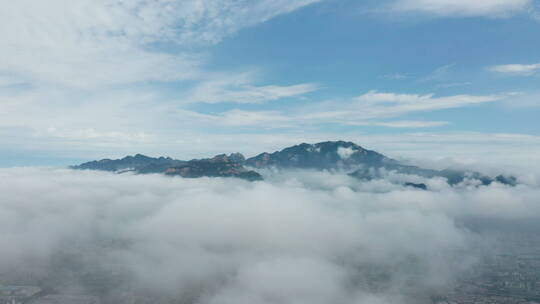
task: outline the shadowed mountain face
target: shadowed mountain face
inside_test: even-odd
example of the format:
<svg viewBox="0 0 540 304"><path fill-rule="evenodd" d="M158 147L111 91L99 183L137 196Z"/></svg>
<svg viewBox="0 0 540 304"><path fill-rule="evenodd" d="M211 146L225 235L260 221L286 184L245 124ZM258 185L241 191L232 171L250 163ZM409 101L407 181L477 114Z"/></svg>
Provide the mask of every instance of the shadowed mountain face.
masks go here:
<svg viewBox="0 0 540 304"><path fill-rule="evenodd" d="M104 160L88 162L71 168L85 170L94 170L118 172L133 172L141 174L156 173L162 173L168 175L176 175L188 178L211 177L235 177L252 181L263 179L259 173L245 169L242 164L245 159L241 153L235 153L228 156L224 154L208 159L198 159L187 161L176 160L171 158L165 157L154 158L138 154L134 156L128 156L124 158L116 160L104 159Z"/></svg>
<svg viewBox="0 0 540 304"><path fill-rule="evenodd" d="M504 184L515 185L517 181L512 177L498 176L494 178L483 175L477 172L453 170L433 170L402 164L377 152L365 149L351 142L337 141L313 144L302 144L294 146L272 153L262 153L245 161L245 165L255 168L266 168L271 167L289 169L342 170L346 172L351 176L364 180L382 179L390 172L429 178L441 177L446 179L450 185L456 185L468 179L475 180L484 185L488 185L496 181ZM404 185L427 190L427 185L407 182Z"/></svg>
<svg viewBox="0 0 540 304"><path fill-rule="evenodd" d="M216 157L210 159L192 160L166 169L164 173L168 175L178 175L184 177L194 178L203 177L235 177L252 181L262 180L262 177L259 173L245 169L242 164L244 160L243 154L236 153L228 156L224 154L215 156Z"/></svg>
<svg viewBox="0 0 540 304"><path fill-rule="evenodd" d="M473 171L441 170L424 169L416 166L404 165L377 152L365 149L351 142L337 141L329 141L315 144L300 144L272 153L262 153L254 157L247 159L240 153L218 155L213 158L184 161L164 157L154 158L138 154L115 160L106 159L98 161L92 161L71 168L76 169L86 169L119 172L131 171L142 174L149 173L160 173L191 178L204 177L235 177L253 181L262 180L262 176L258 172L246 169L244 165L256 169L268 168L325 170L341 171L361 180L383 179L390 172L411 176L430 178L440 177L446 179L450 185L455 185L467 180L475 180L479 184L488 185L496 181L508 185L516 185L516 180L512 177L499 176L492 178ZM428 189L425 184L406 181L404 185L420 189Z"/></svg>
<svg viewBox="0 0 540 304"><path fill-rule="evenodd" d="M383 155L373 151L367 150L351 142L336 141L334 142L323 142L315 144L307 144L305 143L287 148L283 150L272 153L263 153L246 160L245 164L255 168L273 167L288 168L317 169L335 169L348 170L362 166L380 166L386 162L394 162Z"/></svg>
<svg viewBox="0 0 540 304"><path fill-rule="evenodd" d="M466 180L474 180L483 185L488 185L496 181L500 182L504 184L515 185L516 183L515 178L511 177L498 176L494 179L476 172L470 171L463 171L447 169L445 170L437 170L425 169L414 166L395 164L391 164L382 166L364 167L356 170L348 175L361 179L366 180L382 179L387 173L392 172L411 176L417 176L427 178L434 178L438 177L445 178L450 185L456 185ZM424 184L419 184L420 188L428 187ZM408 182L407 185L412 186L416 184Z"/></svg>
<svg viewBox="0 0 540 304"><path fill-rule="evenodd" d="M139 154L134 155L136 156L127 156L121 159L114 160L108 159L104 159L97 161L91 161L77 166L73 166L72 169L109 171L113 172L134 171L138 173L160 173L171 167L183 164L185 161L176 160L168 157L164 157L154 158Z"/></svg>

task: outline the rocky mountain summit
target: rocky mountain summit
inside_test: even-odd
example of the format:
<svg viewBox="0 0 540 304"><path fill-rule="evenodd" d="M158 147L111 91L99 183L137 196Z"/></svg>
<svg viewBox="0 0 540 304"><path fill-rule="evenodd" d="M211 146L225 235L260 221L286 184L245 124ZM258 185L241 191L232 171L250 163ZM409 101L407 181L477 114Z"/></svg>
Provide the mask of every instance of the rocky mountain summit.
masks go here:
<svg viewBox="0 0 540 304"><path fill-rule="evenodd" d="M351 142L337 141L328 141L315 144L310 144L304 143L283 149L283 150L272 153L262 153L245 161L245 165L255 168L273 167L286 168L327 170L331 169L338 170L348 170L356 168L359 166L373 166L392 161L383 155L374 151L367 150Z"/></svg>
<svg viewBox="0 0 540 304"><path fill-rule="evenodd" d="M164 173L167 175L176 175L189 178L208 177L234 177L252 181L262 180L262 176L258 173L254 171L246 169L242 164L245 159L241 153L233 153L228 156L224 154L218 155L209 159L192 160L184 163L167 168Z"/></svg>
<svg viewBox="0 0 540 304"><path fill-rule="evenodd" d="M88 162L71 168L122 172L131 171L139 174L154 173L162 173L168 175L175 175L188 178L209 177L234 177L252 181L262 180L262 176L257 170L268 168L274 168L279 170L296 169L323 170L344 172L353 177L363 180L383 179L391 173L417 178L403 181L404 186L427 190L427 185L415 181L419 178L443 178L451 185L456 185L467 180L475 181L480 185L488 185L495 182L511 185L516 185L516 178L500 175L493 178L474 171L446 170L434 170L403 164L396 160L387 157L377 152L365 149L355 143L342 141L329 141L314 144L304 143L286 148L272 153L265 152L247 159L241 153L235 153L228 155L222 154L208 159L195 159L188 161L177 160L167 157L153 158L139 154L116 160L106 159Z"/></svg>

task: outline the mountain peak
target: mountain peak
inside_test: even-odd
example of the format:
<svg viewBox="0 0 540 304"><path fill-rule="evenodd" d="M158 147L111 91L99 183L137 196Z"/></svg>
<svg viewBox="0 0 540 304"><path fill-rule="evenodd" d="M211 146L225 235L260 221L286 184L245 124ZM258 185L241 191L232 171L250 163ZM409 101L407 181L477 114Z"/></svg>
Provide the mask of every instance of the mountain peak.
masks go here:
<svg viewBox="0 0 540 304"><path fill-rule="evenodd" d="M330 141L320 142L313 145L318 146L336 146L349 147L353 147L362 148L356 144L356 143L348 141L339 140L337 141Z"/></svg>
<svg viewBox="0 0 540 304"><path fill-rule="evenodd" d="M224 154L217 155L212 158L198 159L187 161L176 160L168 157L153 158L140 154L129 156L116 160L106 159L88 162L71 168L123 172L130 171L138 173L164 173L168 175L177 175L185 177L235 177L253 181L263 179L259 172L247 170L244 166L256 168L266 168L273 167L287 169L340 170L348 172L350 176L364 180L368 180L385 178L390 171L407 176L414 176L422 178L431 178L438 177L446 179L451 186L471 179L487 185L495 181L509 185L514 185L518 183L514 177L499 176L494 179L476 172L469 171L445 170L440 171L420 168L415 166L404 165L377 152L365 149L354 142L341 141L326 141L313 144L303 143L296 145L271 153L264 152L254 157L247 159L240 153ZM413 181L409 181L404 185L422 189L428 188L425 184L418 184Z"/></svg>
<svg viewBox="0 0 540 304"><path fill-rule="evenodd" d="M238 153L232 153L228 155L226 154L220 154L213 157L209 159L195 160L192 161L202 161L206 160L212 162L229 162L234 163L243 164L245 160L245 158L242 154L237 152Z"/></svg>
<svg viewBox="0 0 540 304"><path fill-rule="evenodd" d="M339 141L327 141L314 144L310 144L304 143L286 148L282 150L271 153L263 153L246 160L246 164L253 167L265 167L270 166L288 168L321 169L351 169L363 165L379 165L387 158L376 152L367 150L351 142Z"/></svg>

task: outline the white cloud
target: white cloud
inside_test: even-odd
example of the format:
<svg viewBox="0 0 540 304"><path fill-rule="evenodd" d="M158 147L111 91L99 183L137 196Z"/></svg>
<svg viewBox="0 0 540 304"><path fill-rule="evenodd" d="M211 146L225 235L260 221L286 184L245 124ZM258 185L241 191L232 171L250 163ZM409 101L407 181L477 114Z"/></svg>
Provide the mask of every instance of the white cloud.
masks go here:
<svg viewBox="0 0 540 304"><path fill-rule="evenodd" d="M245 28L318 1L316 0L278 1L216 0L192 1L160 0L156 1L68 0L37 1L23 0L19 1L3 1L0 13L0 87L10 87L0 94L0 125L3 148L68 153L93 153L97 151L132 151L139 148L154 151L176 151L182 145L180 137L206 142L203 137L215 138L201 131L208 126L221 128L225 132L237 127L256 127L258 131L276 128L315 128L321 124L330 123L347 125L360 124L399 128L436 127L446 122L386 120L408 113L464 106L498 100L498 96L479 96L461 95L445 97L422 95L370 92L354 100L306 109L252 111L239 109L226 110L221 113L198 113L177 108L184 102L200 102L215 103L225 101L240 103L262 103L283 98L300 96L321 88L315 83L302 83L289 85L257 84L254 76L246 72L236 75L205 70L206 48ZM167 82L196 79L195 88L187 93L185 99L178 97L172 98L148 86L149 82ZM162 44L170 45L168 49L155 47ZM212 151L206 146L199 151ZM291 142L290 137L280 141ZM12 88L22 84L25 88ZM181 149L186 154L194 152Z"/></svg>
<svg viewBox="0 0 540 304"><path fill-rule="evenodd" d="M393 9L401 11L415 11L440 16L473 16L496 17L508 17L520 12L526 12L532 2L531 0L477 0L473 1L465 0L397 0L392 5Z"/></svg>
<svg viewBox="0 0 540 304"><path fill-rule="evenodd" d="M399 104L418 105L420 109L428 108L437 108L458 107L470 104L492 102L502 98L498 96L485 96L463 95L458 95L443 97L434 97L434 94L428 94L424 95L412 94L384 93L386 92L371 91L356 98L358 102L369 105L374 104L382 104L386 103L391 104Z"/></svg>
<svg viewBox="0 0 540 304"><path fill-rule="evenodd" d="M515 108L540 107L540 93L536 91L530 92L516 92L511 94L504 104L510 108Z"/></svg>
<svg viewBox="0 0 540 304"><path fill-rule="evenodd" d="M174 99L154 83L193 80L185 86L197 86L193 99L217 102L219 93L236 102L261 102L296 96L318 89L316 84L298 84L283 86L268 84L255 86L251 74L241 71L237 74L206 70L207 50L214 44L246 27L252 26L318 1L314 0L274 1L218 0L163 0L151 1L81 0L77 1L63 0L42 1L22 0L18 1L3 1L0 13L0 88L0 127L2 131L2 142L14 144L9 148L24 150L31 146L35 149L47 150L56 149L60 154L65 149L104 148L121 149L137 145L161 145L178 135L178 127L190 126L195 122L200 127L206 115L177 109L183 102L177 92ZM255 120L233 111L224 116L227 124L236 125L235 120ZM210 82L217 74L231 83ZM37 141L45 145L40 148L30 143Z"/></svg>
<svg viewBox="0 0 540 304"><path fill-rule="evenodd" d="M528 76L533 74L540 69L540 63L536 64L514 64L498 65L490 67L489 69L491 72L513 76Z"/></svg>
<svg viewBox="0 0 540 304"><path fill-rule="evenodd" d="M441 121L390 121L386 122L379 122L373 123L374 125L395 128L426 128L444 126L449 124L449 122Z"/></svg>
<svg viewBox="0 0 540 304"><path fill-rule="evenodd" d="M433 70L430 74L422 78L418 81L422 82L439 81L444 81L450 78L451 73L452 73L456 66L456 64L452 63L453 64L449 64L441 66L440 66Z"/></svg>
<svg viewBox="0 0 540 304"><path fill-rule="evenodd" d="M400 73L394 73L390 74L387 74L382 76L382 78L392 80L400 80L409 78L409 76L408 74Z"/></svg>
<svg viewBox="0 0 540 304"><path fill-rule="evenodd" d="M323 122L350 125L368 125L401 128L409 128L434 127L448 124L448 122L432 121L380 121L384 119L396 117L411 113L441 110L455 108L465 107L480 104L493 102L501 100L507 97L506 95L455 95L451 96L437 97L433 94L420 95L418 94L405 94L372 91L354 98L347 102L341 101L327 102L303 111L303 113L293 117L294 121L305 123Z"/></svg>
<svg viewBox="0 0 540 304"><path fill-rule="evenodd" d="M446 121L427 121L405 120L396 120L394 121L354 121L346 122L345 125L358 126L376 126L392 128L400 128L404 129L409 128L429 128L445 126L451 124Z"/></svg>
<svg viewBox="0 0 540 304"><path fill-rule="evenodd" d="M23 78L31 82L51 84L80 88L90 88L144 82L197 79L202 72L200 66L204 56L194 54L190 49L216 43L239 30L265 21L275 16L289 12L319 0L276 1L214 0L195 1L166 0L150 1L139 0L131 1L97 0L55 0L44 2L29 0L15 1L2 1L2 9L0 13L0 56L0 72ZM157 49L156 44L171 43L175 46L170 50Z"/></svg>
<svg viewBox="0 0 540 304"><path fill-rule="evenodd" d="M429 95L385 93L372 91L353 99L308 104L304 106L290 105L289 110L250 110L234 109L216 113L198 112L178 107L184 100L169 99L152 90L143 89L111 90L90 94L83 94L61 90L32 90L13 93L6 91L0 92L0 139L0 150L18 153L46 155L53 159L80 157L94 158L105 157L120 157L126 154L147 153L154 155L168 155L185 159L211 155L223 152L236 152L239 146L246 153L256 153L308 140L312 142L345 138L357 140L361 143L367 138L352 136L346 132L330 132L323 127L328 124L347 126L375 126L391 128L431 128L441 126L451 122L423 120L400 120L399 116L404 114L443 109L494 101L505 96L476 96L462 95L439 97ZM383 146L392 152L393 147ZM370 145L378 142L369 140Z"/></svg>
<svg viewBox="0 0 540 304"><path fill-rule="evenodd" d="M397 128L422 128L442 126L449 122L431 121L379 121L383 119L397 117L410 113L450 109L498 101L508 97L504 95L490 95L486 96L464 95L458 95L442 97L436 97L432 94L425 95L388 93L371 91L363 95L354 98L346 103L342 101L324 102L302 108L297 108L293 111L264 111L232 110L217 114L199 114L201 118L216 125L257 126L261 128L282 128L314 126L324 123L331 123L345 125L356 125L377 126Z"/></svg>
<svg viewBox="0 0 540 304"><path fill-rule="evenodd" d="M127 133L115 131L106 132L102 132L98 131L93 128L90 128L78 130L60 130L54 127L50 127L45 130L46 136L68 140L78 140L82 141L89 140L97 140L115 142L129 142L140 143L145 142L148 137L148 135L143 132L135 133ZM44 136L38 133L37 136Z"/></svg>
<svg viewBox="0 0 540 304"><path fill-rule="evenodd" d="M277 111L253 111L233 110L224 112L224 113L218 116L215 116L218 124L222 124L230 126L256 126L262 129L273 127L282 127L291 124L290 118L284 115Z"/></svg>
<svg viewBox="0 0 540 304"><path fill-rule="evenodd" d="M216 122L216 117L180 109L187 102L210 102L231 101L241 103L261 103L282 98L298 96L319 89L319 85L307 83L287 85L257 84L254 73L240 69L237 73L207 69L208 52L213 45L247 27L252 26L318 1L314 0L256 0L179 0L135 1L99 0L1 1L2 5L0 12L0 88L0 129L2 146L10 151L54 151L59 155L72 154L76 150L84 156L87 152L106 149L124 151L141 147L153 147L157 150L176 145L178 138L186 133L178 130L191 130L190 136L198 136L198 132L191 127L204 128L207 121ZM258 115L236 111L221 114L222 125L235 126L262 120L271 112ZM173 82L181 88L173 94L155 82Z"/></svg>
<svg viewBox="0 0 540 304"><path fill-rule="evenodd" d="M86 290L101 282L97 291L104 302L123 304L142 298L150 302L177 302L190 298L201 304L251 303L256 304L291 303L419 303L413 295L449 292L455 278L475 264L488 234L468 230L464 218L480 219L495 226L503 219L522 224L538 222L540 191L534 186L505 187L501 185L458 190L442 186L437 192L413 190L385 182L362 183L347 176L325 172L288 173L271 181L251 183L232 179L192 179L172 178L156 175L123 175L95 172L26 168L0 170L0 224L0 271L5 282L24 274L27 285L45 281L63 291Z"/></svg>
<svg viewBox="0 0 540 304"><path fill-rule="evenodd" d="M99 136L90 136L90 133L99 134L137 134L155 131L156 120L161 119L155 115L164 112L163 105L159 102L163 99L158 94L143 89L121 90L109 90L90 93L52 89L28 89L17 91L5 91L0 94L0 114L3 118L0 122L0 128L25 128L33 131L37 136L44 135L48 136L53 135L60 137L76 139L78 133L80 135L79 140L101 137ZM133 137L127 135L124 140Z"/></svg>
<svg viewBox="0 0 540 304"><path fill-rule="evenodd" d="M343 159L348 159L355 152L352 148L352 147L345 148L343 147L339 147L337 151L338 155Z"/></svg>
<svg viewBox="0 0 540 304"><path fill-rule="evenodd" d="M258 86L252 84L254 76L247 74L241 75L218 75L217 79L203 81L192 90L184 100L188 102L221 103L219 102L248 103L262 103L279 99L298 96L321 89L319 85L310 83L299 84L287 86L270 85Z"/></svg>
<svg viewBox="0 0 540 304"><path fill-rule="evenodd" d="M444 88L452 88L465 86L469 86L473 84L472 82L449 82L451 83L446 83L438 85L437 87Z"/></svg>
<svg viewBox="0 0 540 304"><path fill-rule="evenodd" d="M503 99L505 97L496 95L486 96L464 95L458 95L442 97L436 97L432 94L423 95L413 94L404 94L388 93L371 91L363 95L356 97L352 108L357 110L359 114L366 118L376 118L391 117L414 112L430 111L463 107L478 104L493 102Z"/></svg>

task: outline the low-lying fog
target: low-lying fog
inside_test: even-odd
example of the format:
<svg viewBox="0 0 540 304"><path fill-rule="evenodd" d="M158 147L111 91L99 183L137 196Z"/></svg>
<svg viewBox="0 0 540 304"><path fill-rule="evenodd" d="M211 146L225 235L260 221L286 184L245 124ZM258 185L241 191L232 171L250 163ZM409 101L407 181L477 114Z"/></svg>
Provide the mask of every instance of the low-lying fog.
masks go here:
<svg viewBox="0 0 540 304"><path fill-rule="evenodd" d="M526 183L514 188L497 184L480 188L469 184L450 189L442 180L428 180L430 191L408 188L385 181L360 182L345 175L315 172L288 172L280 175L267 174L266 181L252 183L234 179L186 179L152 175L133 175L59 169L17 168L0 170L0 284L36 285L62 292L99 295L104 303L288 304L421 303L432 295L450 290L457 279L475 266L481 258L506 247L505 236L536 231L540 217L540 188L532 175L519 178ZM389 180L400 178L390 175Z"/></svg>

